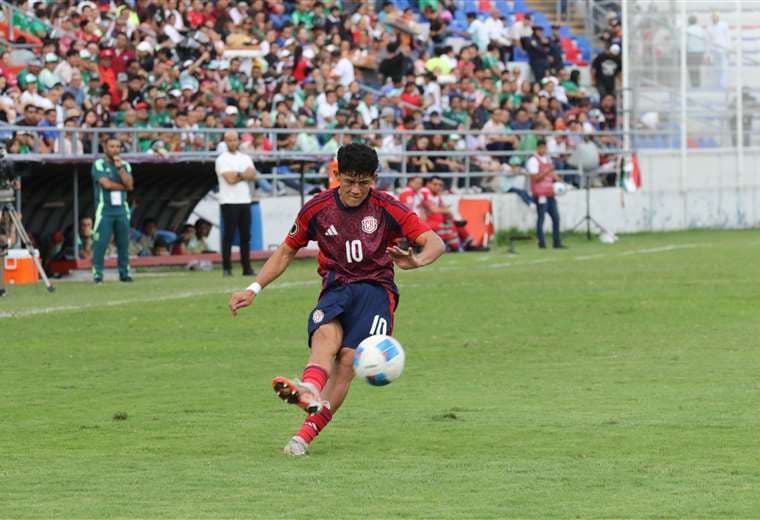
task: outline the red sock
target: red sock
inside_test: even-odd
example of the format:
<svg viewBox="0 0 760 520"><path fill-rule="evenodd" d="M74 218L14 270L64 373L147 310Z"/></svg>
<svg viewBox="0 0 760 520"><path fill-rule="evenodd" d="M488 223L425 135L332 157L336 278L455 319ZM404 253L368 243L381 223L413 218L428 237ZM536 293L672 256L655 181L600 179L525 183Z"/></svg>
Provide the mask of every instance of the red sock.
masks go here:
<svg viewBox="0 0 760 520"><path fill-rule="evenodd" d="M303 373L302 382L313 384L320 393L327 382L329 375L325 369L317 365L307 365Z"/></svg>
<svg viewBox="0 0 760 520"><path fill-rule="evenodd" d="M332 411L326 406L317 414L309 416L304 422L297 435L306 441L306 443L311 443L332 419Z"/></svg>

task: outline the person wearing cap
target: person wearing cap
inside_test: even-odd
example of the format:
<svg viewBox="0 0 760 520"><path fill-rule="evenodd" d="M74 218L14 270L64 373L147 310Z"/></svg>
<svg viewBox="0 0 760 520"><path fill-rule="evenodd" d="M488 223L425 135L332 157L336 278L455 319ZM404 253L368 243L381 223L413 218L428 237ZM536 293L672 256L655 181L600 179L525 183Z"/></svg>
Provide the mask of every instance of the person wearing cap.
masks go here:
<svg viewBox="0 0 760 520"><path fill-rule="evenodd" d="M119 85L117 81L116 72L113 68L112 62L114 54L112 49L104 49L99 54L98 73L103 84L107 85L112 98L111 102L112 106L117 106L121 101L121 97Z"/></svg>
<svg viewBox="0 0 760 520"><path fill-rule="evenodd" d="M145 96L143 86L143 78L138 75L128 75L126 81L126 87L125 91L126 95L125 100L129 102L133 106L137 103L145 100Z"/></svg>
<svg viewBox="0 0 760 520"><path fill-rule="evenodd" d="M27 63L27 67L18 72L16 77L19 88L24 89L27 83L27 76L31 74L37 80L38 76L42 69L42 63L40 59L35 57Z"/></svg>
<svg viewBox="0 0 760 520"><path fill-rule="evenodd" d="M561 28L559 24L553 24L551 27L552 32L548 39L549 43L550 71L551 70L553 74L559 74L559 71L564 68L564 60L562 48L560 30Z"/></svg>
<svg viewBox="0 0 760 520"><path fill-rule="evenodd" d="M26 85L23 93L21 94L20 101L21 106L25 106L31 104L37 107L44 107L49 101L38 93L38 78L33 74L27 74L26 79Z"/></svg>
<svg viewBox="0 0 760 520"><path fill-rule="evenodd" d="M121 143L117 137L109 137L104 144L105 157L96 160L93 164L91 172L95 202L95 214L92 264L94 283L99 284L103 282L104 256L112 235L114 235L118 253L118 267L120 282L133 282L130 275L128 254L130 225L130 210L127 200L127 193L134 188L131 165L120 158Z"/></svg>
<svg viewBox="0 0 760 520"><path fill-rule="evenodd" d="M534 81L540 82L543 78L549 65L549 55L548 40L546 40L542 26L537 25L533 27L533 34L529 37L523 37L521 41L521 46L528 55L530 66L534 77Z"/></svg>
<svg viewBox="0 0 760 520"><path fill-rule="evenodd" d="M600 99L608 94L615 95L617 78L620 76L622 69L622 64L620 56L620 48L617 44L612 44L603 52L598 55L593 61L591 65L592 84L598 89Z"/></svg>
<svg viewBox="0 0 760 520"><path fill-rule="evenodd" d="M162 91L158 91L153 101L154 105L149 117L149 125L152 127L164 127L172 125L172 117L167 107L168 103L168 99L166 93Z"/></svg>
<svg viewBox="0 0 760 520"><path fill-rule="evenodd" d="M222 243L222 259L224 276L232 276L231 252L232 242L236 231L239 231L240 249L240 258L244 276L251 276L255 274L250 261L251 209L252 196L250 183L255 182L256 178L256 171L251 157L239 151L239 139L237 131L231 130L224 133L224 142L227 149L216 158L215 168L219 183L219 192L218 196L224 225Z"/></svg>
<svg viewBox="0 0 760 520"><path fill-rule="evenodd" d="M47 53L44 58L44 67L38 78L39 86L41 91L44 92L52 88L57 83L62 83L62 79L58 76L54 72L58 65L59 61L59 57L54 53Z"/></svg>
<svg viewBox="0 0 760 520"><path fill-rule="evenodd" d="M137 45L136 50L136 56L135 58L138 62L141 68L146 71L152 71L154 67L153 46L147 41L142 41Z"/></svg>

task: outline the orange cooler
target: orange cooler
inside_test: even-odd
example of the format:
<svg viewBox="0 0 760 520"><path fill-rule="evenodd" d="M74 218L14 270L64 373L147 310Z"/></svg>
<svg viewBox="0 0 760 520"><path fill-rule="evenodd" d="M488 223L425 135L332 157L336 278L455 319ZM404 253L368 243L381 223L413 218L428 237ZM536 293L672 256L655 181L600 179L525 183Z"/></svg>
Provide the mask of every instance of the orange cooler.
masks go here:
<svg viewBox="0 0 760 520"><path fill-rule="evenodd" d="M4 260L5 265L4 280L6 284L32 284L39 282L39 276L34 264L33 258L26 249L10 249ZM34 254L38 255L37 250Z"/></svg>

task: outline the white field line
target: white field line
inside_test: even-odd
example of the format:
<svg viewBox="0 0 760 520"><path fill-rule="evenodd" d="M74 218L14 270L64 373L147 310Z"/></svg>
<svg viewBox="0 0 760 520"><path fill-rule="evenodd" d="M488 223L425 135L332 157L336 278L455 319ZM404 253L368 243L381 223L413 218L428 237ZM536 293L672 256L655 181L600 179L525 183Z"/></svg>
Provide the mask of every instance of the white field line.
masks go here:
<svg viewBox="0 0 760 520"><path fill-rule="evenodd" d="M682 245L668 245L659 247L633 250L617 253L603 253L578 256L571 258L576 261L586 261L604 258L660 253L683 249L689 249L704 246L707 244L684 244ZM533 265L547 263L553 263L568 260L563 256L521 262L517 261L505 262L500 262L467 268L468 270L481 269L497 269L515 266ZM444 266L439 268L433 268L433 270L440 271L450 271L459 270L459 266Z"/></svg>
<svg viewBox="0 0 760 520"><path fill-rule="evenodd" d="M186 291L160 296L113 300L107 302L32 308L14 312L0 312L0 319L16 317L23 317L69 311L79 311L93 308L97 308L126 305L137 303L151 303L218 294L229 294L232 289L214 289L211 290ZM611 254L599 254L573 257L577 261L586 261L601 258L650 254L698 247L702 244L685 244L683 245L669 245L660 247L634 250ZM559 257L519 262L504 262L481 266L482 268L495 269L505 267L559 262L564 259ZM286 289L311 286L320 284L320 280L310 280L297 282L287 282L274 285L266 290ZM460 270L455 266L445 266L435 270L440 271ZM406 286L419 286L419 284L402 284Z"/></svg>
<svg viewBox="0 0 760 520"><path fill-rule="evenodd" d="M33 308L14 312L0 312L0 319L15 317L24 317L42 314L46 314L69 311L78 311L95 308L118 306L139 303L151 303L219 294L230 294L235 289L214 289L212 290L182 291L177 293L160 296L135 298L116 300L106 302ZM268 288L267 290L287 289L317 285L321 282L317 280L308 280L310 281L290 282L280 283Z"/></svg>

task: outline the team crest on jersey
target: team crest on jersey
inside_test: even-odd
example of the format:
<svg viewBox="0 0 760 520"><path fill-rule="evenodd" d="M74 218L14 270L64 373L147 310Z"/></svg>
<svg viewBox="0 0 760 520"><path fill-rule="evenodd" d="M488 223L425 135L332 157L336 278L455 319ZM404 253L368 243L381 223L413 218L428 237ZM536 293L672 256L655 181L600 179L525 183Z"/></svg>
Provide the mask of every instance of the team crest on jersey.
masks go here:
<svg viewBox="0 0 760 520"><path fill-rule="evenodd" d="M312 321L316 324L318 324L322 322L324 318L324 313L321 309L316 309L313 313L312 317Z"/></svg>
<svg viewBox="0 0 760 520"><path fill-rule="evenodd" d="M295 222L289 232L289 234L291 237L295 237L297 235L299 228L298 224L299 223Z"/></svg>
<svg viewBox="0 0 760 520"><path fill-rule="evenodd" d="M362 220L361 224L362 226L362 230L366 233L370 234L376 231L378 226L378 222L376 218L372 216L367 216Z"/></svg>

